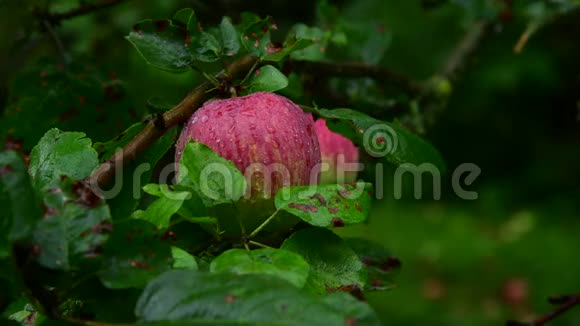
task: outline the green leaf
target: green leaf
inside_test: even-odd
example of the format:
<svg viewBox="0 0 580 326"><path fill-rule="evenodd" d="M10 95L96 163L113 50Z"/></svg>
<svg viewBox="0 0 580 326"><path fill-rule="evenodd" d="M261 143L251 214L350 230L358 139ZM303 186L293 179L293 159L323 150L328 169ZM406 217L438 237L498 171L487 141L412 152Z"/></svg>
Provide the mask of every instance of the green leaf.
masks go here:
<svg viewBox="0 0 580 326"><path fill-rule="evenodd" d="M302 292L297 288L276 277L263 275L238 275L226 273L207 273L191 271L170 271L151 281L145 289L137 304L135 311L137 318L142 322L167 322L179 321L186 325L205 324L209 322L225 325L229 324L298 325L380 325L378 319L368 305L344 294L333 294L325 298L310 295Z"/></svg>
<svg viewBox="0 0 580 326"><path fill-rule="evenodd" d="M187 30L190 34L191 36L192 32L197 32L197 21L194 10L190 8L183 8L176 13L173 18L173 21L180 22L184 24Z"/></svg>
<svg viewBox="0 0 580 326"><path fill-rule="evenodd" d="M333 226L337 227L364 222L368 215L371 204L371 197L368 191L372 186L372 184L361 182L352 185L339 185L335 184L325 185L319 185L314 188L309 186L291 187L282 188L276 195L275 200L275 205L277 209L286 211L300 218L311 225L324 227Z"/></svg>
<svg viewBox="0 0 580 326"><path fill-rule="evenodd" d="M369 281L364 290L376 290L381 291L390 289L394 287L394 277L398 272L402 263L390 254L385 248L378 244L368 240L359 238L349 238L344 240L357 254L362 262L366 267L369 277Z"/></svg>
<svg viewBox="0 0 580 326"><path fill-rule="evenodd" d="M301 38L302 39L297 39L294 37L291 39L287 39L281 50L276 52L272 54L267 55L263 60L278 62L285 58L294 52L301 50L313 44L313 40Z"/></svg>
<svg viewBox="0 0 580 326"><path fill-rule="evenodd" d="M206 216L209 215L208 209L204 206L200 197L191 192L191 188L186 186L176 185L170 188L164 184L149 184L143 187L145 192L156 197L165 198L167 202L174 202L166 205L173 205L177 210L171 208L172 214L178 213L177 214L184 219L192 223L201 224L218 224L217 218ZM144 218L141 214L138 218ZM157 199L152 205L159 201ZM187 192L187 195L182 194Z"/></svg>
<svg viewBox="0 0 580 326"><path fill-rule="evenodd" d="M249 81L249 88L247 94L262 91L267 92L273 92L285 88L288 84L288 80L286 76L276 68L270 65L266 65L256 70L253 76Z"/></svg>
<svg viewBox="0 0 580 326"><path fill-rule="evenodd" d="M198 266L195 257L191 255L186 251L177 247L173 246L172 245L171 249L173 260L173 269L181 269L198 270Z"/></svg>
<svg viewBox="0 0 580 326"><path fill-rule="evenodd" d="M173 191L166 185L160 185L156 191L152 190L152 185L147 185L143 190L153 192L161 196L148 206L146 210L141 214L138 215L138 218L149 222L161 229L169 228L171 217L180 210L184 201L191 198L191 193L186 191Z"/></svg>
<svg viewBox="0 0 580 326"><path fill-rule="evenodd" d="M170 268L171 254L170 245L172 240L165 233L158 230L150 223L139 220L129 220L115 224L114 233L104 247L102 268L98 275L103 284L109 288L118 289L135 287L140 288L144 287L148 281Z"/></svg>
<svg viewBox="0 0 580 326"><path fill-rule="evenodd" d="M398 166L405 164L409 167L422 168L421 164L431 164L426 168L432 168L442 174L446 173L446 166L444 161L439 152L430 144L418 136L407 130L389 123L372 118L363 113L349 109L335 109L331 110L321 109L316 111L319 116L326 119L328 128L333 131L339 133L352 140L359 148L363 149L371 156L384 159L391 164Z"/></svg>
<svg viewBox="0 0 580 326"><path fill-rule="evenodd" d="M62 176L67 176L74 179L82 179L90 175L92 171L98 164L97 153L91 146L91 139L85 138L86 134L79 132L63 132L57 129L51 129L43 136L39 142L33 149L30 155L30 164L29 171L36 189L41 190L47 187L56 185Z"/></svg>
<svg viewBox="0 0 580 326"><path fill-rule="evenodd" d="M324 294L331 291L350 289L362 289L367 282L367 273L365 268L358 256L344 241L330 230L321 228L311 228L299 231L294 234L282 244L281 249L288 250L300 254L309 264L311 268L306 287L319 294Z"/></svg>
<svg viewBox="0 0 580 326"><path fill-rule="evenodd" d="M275 28L273 24L270 16L262 18L252 13L245 12L241 14L242 45L249 53L262 59L266 57L266 55L270 54L268 48L272 46L270 38L270 30Z"/></svg>
<svg viewBox="0 0 580 326"><path fill-rule="evenodd" d="M300 23L293 26L291 32L295 36L293 36L296 40L305 39L310 41L312 44L300 50L294 51L290 54L292 59L302 60L319 61L325 58L325 52L328 45L328 38L330 37L330 33L326 33L321 29L317 27L310 27L302 23Z"/></svg>
<svg viewBox="0 0 580 326"><path fill-rule="evenodd" d="M344 315L349 316L345 321L347 325L351 324L356 325L381 325L381 323L369 305L355 298L351 295L346 293L334 293L324 297L323 300L327 305L331 307L336 311L340 311Z"/></svg>
<svg viewBox="0 0 580 326"><path fill-rule="evenodd" d="M76 181L66 178L57 185L49 187L43 194L45 210L44 218L38 222L33 233L33 240L38 252L36 259L42 265L50 269L69 270L76 270L85 263L93 260L99 256L100 249L109 237L112 226L109 208L105 201L96 196L89 187L80 181Z"/></svg>
<svg viewBox="0 0 580 326"><path fill-rule="evenodd" d="M190 70L193 62L193 56L189 49L191 45L191 39L185 27L175 25L172 20L152 20L148 19L134 25L132 30L126 38L132 44L147 63L157 68L174 72L185 72Z"/></svg>
<svg viewBox="0 0 580 326"><path fill-rule="evenodd" d="M192 142L186 145L181 160L181 168L179 176L179 184L191 185L193 189L202 199L206 206L214 206L219 204L235 202L245 194L246 184L245 178L232 162L221 157L204 144Z"/></svg>
<svg viewBox="0 0 580 326"><path fill-rule="evenodd" d="M192 53L194 60L205 62L214 62L219 60L221 55L222 51L220 43L216 37L212 34L207 32L200 32L194 42L194 48Z"/></svg>
<svg viewBox="0 0 580 326"><path fill-rule="evenodd" d="M31 184L26 166L17 152L11 151L0 152L0 202L3 212L0 221L0 230L2 230L0 240L0 257L7 257L9 254L9 241L13 241L22 240L29 237L36 223L41 218L40 202Z"/></svg>
<svg viewBox="0 0 580 326"><path fill-rule="evenodd" d="M240 41L240 36L238 32L231 22L230 18L224 16L220 24L220 29L223 46L223 52L228 56L233 56L239 52L241 44Z"/></svg>
<svg viewBox="0 0 580 326"><path fill-rule="evenodd" d="M309 270L309 264L299 255L289 251L271 248L265 248L249 251L242 249L233 249L226 251L212 261L210 268L210 272L231 272L235 274L266 274L282 278L299 288L303 287L308 276Z"/></svg>

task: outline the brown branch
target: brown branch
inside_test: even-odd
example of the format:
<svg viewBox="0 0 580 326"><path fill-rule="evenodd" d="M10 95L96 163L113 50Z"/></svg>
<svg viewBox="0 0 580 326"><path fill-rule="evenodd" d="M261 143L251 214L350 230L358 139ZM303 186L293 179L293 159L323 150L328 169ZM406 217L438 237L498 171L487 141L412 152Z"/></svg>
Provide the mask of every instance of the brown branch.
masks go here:
<svg viewBox="0 0 580 326"><path fill-rule="evenodd" d="M412 94L418 94L422 92L423 88L421 84L402 74L378 66L355 62L319 62L310 61L294 60L290 62L290 69L295 70L320 77L370 77L381 83L388 83L400 88L405 91Z"/></svg>
<svg viewBox="0 0 580 326"><path fill-rule="evenodd" d="M439 111L444 107L448 94L441 94L441 83L449 83L455 80L461 71L474 53L480 46L485 37L491 29L492 21L483 20L475 23L464 35L459 41L451 53L443 66L424 90L416 99L416 104L422 107L420 112L412 112L400 118L403 123L416 132L422 134L435 123Z"/></svg>
<svg viewBox="0 0 580 326"><path fill-rule="evenodd" d="M85 4L78 7L65 12L59 13L54 13L39 11L35 11L35 16L48 21L53 25L58 25L61 21L80 16L102 9L110 7L119 4L126 0L101 0L100 2L90 3Z"/></svg>
<svg viewBox="0 0 580 326"><path fill-rule="evenodd" d="M580 305L580 295L572 295L570 296L565 296L550 298L549 301L550 303L559 305L557 308L543 316L531 322L527 322L509 321L507 323L508 326L541 326L547 324L548 322L561 315L570 309L575 306Z"/></svg>
<svg viewBox="0 0 580 326"><path fill-rule="evenodd" d="M440 71L439 76L448 79L454 79L459 71L461 70L471 56L479 46L484 37L491 27L491 22L487 21L478 21L471 27L460 41L448 59L442 70Z"/></svg>
<svg viewBox="0 0 580 326"><path fill-rule="evenodd" d="M151 145L168 130L178 124L183 123L211 96L211 90L216 87L208 80L197 87L183 99L180 103L170 110L151 119L143 130L130 142L122 149L118 151L108 160L102 163L92 174L87 181L90 185L95 186L101 189L109 183L114 175L116 166L122 166L132 161L141 153ZM245 56L234 62L227 67L227 72L223 71L216 75L216 79L223 82L228 76L237 77L245 75L253 66L257 58L250 56Z"/></svg>

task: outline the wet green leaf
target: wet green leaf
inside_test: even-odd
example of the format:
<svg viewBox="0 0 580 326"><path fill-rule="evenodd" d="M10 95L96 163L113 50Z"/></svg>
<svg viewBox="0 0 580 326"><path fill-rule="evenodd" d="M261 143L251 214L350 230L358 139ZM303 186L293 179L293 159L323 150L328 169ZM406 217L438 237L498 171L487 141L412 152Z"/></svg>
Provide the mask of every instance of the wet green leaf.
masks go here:
<svg viewBox="0 0 580 326"><path fill-rule="evenodd" d="M249 251L242 249L232 249L223 253L212 261L210 267L210 271L215 272L230 272L236 274L264 274L279 277L298 287L303 287L308 276L309 270L309 264L299 255L289 251L271 248L266 248Z"/></svg>
<svg viewBox="0 0 580 326"><path fill-rule="evenodd" d="M201 197L206 206L214 206L223 203L228 203L235 202L244 195L246 188L246 182L244 176L231 161L225 159L218 155L205 145L200 143L189 143L185 148L181 160L182 169L179 174L179 184L191 185L192 189Z"/></svg>
<svg viewBox="0 0 580 326"><path fill-rule="evenodd" d="M148 284L137 304L135 312L139 320L146 325L160 325L177 321L186 325L205 322L209 319L220 324L240 324L297 325L341 325L348 323L364 326L369 325L381 325L377 317L367 304L358 301L350 296L341 293L328 296L323 298L303 293L299 289L276 277L263 275L238 275L227 273L207 273L191 271L172 271L163 274Z"/></svg>
<svg viewBox="0 0 580 326"><path fill-rule="evenodd" d="M299 231L294 234L284 242L280 249L288 250L300 254L309 264L311 268L306 287L312 291L319 294L324 294L335 291L349 291L361 290L367 282L368 276L365 267L360 260L358 256L344 241L330 230L322 228L311 228Z"/></svg>
<svg viewBox="0 0 580 326"><path fill-rule="evenodd" d="M270 65L267 65L262 67L257 70L249 81L249 88L248 93L261 92L259 91L269 92L273 92L285 88L288 84L288 80L286 76L276 68Z"/></svg>
<svg viewBox="0 0 580 326"><path fill-rule="evenodd" d="M48 187L56 185L62 176L66 176L75 179L82 179L90 175L92 171L98 164L97 154L91 145L91 140L85 137L86 135L81 132L63 132L57 129L52 129L47 132L33 149L30 155L30 165L29 170L35 186L38 190L42 190Z"/></svg>
<svg viewBox="0 0 580 326"><path fill-rule="evenodd" d="M137 50L147 63L157 68L174 72L185 72L190 70L194 59L190 51L191 41L189 34L186 27L175 25L173 21L169 20L152 20L148 19L134 25L132 30L126 38ZM181 13L179 18L182 19Z"/></svg>
<svg viewBox="0 0 580 326"><path fill-rule="evenodd" d="M333 226L337 227L364 222L366 219L370 210L371 202L371 198L369 191L372 185L368 183L359 182L354 185L349 184L345 185L338 185L334 184L326 185L319 185L315 187L306 186L282 188L276 195L275 202L276 208L290 213L297 216L311 225L325 227Z"/></svg>

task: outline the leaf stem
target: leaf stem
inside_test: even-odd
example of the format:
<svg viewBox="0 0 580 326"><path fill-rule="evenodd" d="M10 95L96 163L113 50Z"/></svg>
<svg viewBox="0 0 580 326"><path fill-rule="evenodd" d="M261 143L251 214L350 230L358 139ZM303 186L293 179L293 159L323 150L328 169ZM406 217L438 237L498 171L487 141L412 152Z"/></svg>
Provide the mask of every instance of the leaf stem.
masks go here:
<svg viewBox="0 0 580 326"><path fill-rule="evenodd" d="M250 240L249 239L248 244L251 244L258 247L272 249L274 248L269 246L255 241Z"/></svg>
<svg viewBox="0 0 580 326"><path fill-rule="evenodd" d="M250 77L257 67L261 62L260 60L257 60L247 73L245 77L244 77L240 83L240 85L244 85L245 83Z"/></svg>
<svg viewBox="0 0 580 326"><path fill-rule="evenodd" d="M280 210L276 210L274 213L252 232L249 236L250 239L256 236L264 227L268 225L277 214L279 211Z"/></svg>

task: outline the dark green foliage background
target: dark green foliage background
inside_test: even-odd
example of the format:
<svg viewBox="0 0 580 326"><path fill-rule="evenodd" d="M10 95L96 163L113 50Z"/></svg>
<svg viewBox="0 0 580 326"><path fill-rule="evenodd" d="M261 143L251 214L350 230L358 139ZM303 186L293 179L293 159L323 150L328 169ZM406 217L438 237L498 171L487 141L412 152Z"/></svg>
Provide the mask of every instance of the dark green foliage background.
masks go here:
<svg viewBox="0 0 580 326"><path fill-rule="evenodd" d="M374 204L368 223L338 231L343 236L361 236L381 243L404 262L394 291L369 293L368 300L385 325L497 325L508 319L528 319L552 308L545 302L546 296L579 292L580 200L580 159L580 13L576 10L556 18L533 35L521 54L515 55L512 49L529 22L525 6L543 1L516 2L516 9L510 22L497 24L457 76L450 99L424 137L440 151L450 173L462 162L476 163L483 172L470 189L480 193L476 201L462 201L452 192L450 174L443 179L444 192L440 201L429 200L433 195L427 190L422 200L412 200L412 190L406 191L403 200L393 199L393 184L388 172L384 181L385 199ZM237 20L242 10L273 16L279 28L271 37L279 42L294 23L316 24L315 2L278 1L268 4L261 1L128 1L113 8L62 22L57 30L67 52L76 63L64 80L53 84L51 75L58 73L58 55L47 33L28 33L42 29L30 15L30 8L49 2L56 12L78 6L78 0L28 1L0 0L0 142L15 146L8 133L13 126L24 150L29 152L50 127L86 133L93 142L107 142L149 113L176 103L203 78L197 73L174 74L148 66L125 38L133 24L145 18L170 18L180 8L192 7L204 25L218 25L224 15ZM439 71L466 29L477 17L489 15L481 1L442 1L435 7L425 5L434 1L404 0L337 0L340 22L326 22L344 27L351 38L348 48L333 52L338 59L353 61L365 60L402 73L423 82ZM387 88L384 93L356 79L333 80L332 85L350 96L348 107L388 121L410 114L407 106L385 104L385 100L407 98L400 91ZM138 254L129 250L109 255L105 246L105 259L111 259L110 270L103 271L81 289L71 290L70 298L83 291L108 292L97 280L115 282L128 277L141 287L146 276L117 273L115 263L126 264ZM135 301L141 292L122 288L106 307L119 307L115 310L100 307L98 302L86 303L97 310L97 316L107 320L130 321L133 307L122 307L122 301ZM296 100L326 108L341 106L326 93L299 94ZM162 270L170 249L166 244L150 242L146 232L140 240L164 254L147 262ZM574 310L551 325L580 325L580 312ZM0 278L0 288L7 289L6 297L17 296L8 285L19 281ZM508 299L519 286L526 290L520 301ZM40 102L27 100L28 96L45 93L48 88L51 93ZM135 203L129 202L111 215L130 213ZM171 162L172 152L160 159L154 148L150 159ZM160 152L171 140L165 138L156 146ZM9 307L12 312L23 309L24 301ZM174 232L183 234L188 227L176 227ZM49 279L52 284L67 283L62 279ZM124 239L110 238L109 247ZM376 39L367 39L368 33L376 33ZM293 95L292 87L281 92ZM190 232L202 234L196 227Z"/></svg>

